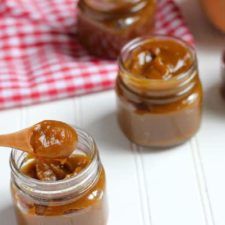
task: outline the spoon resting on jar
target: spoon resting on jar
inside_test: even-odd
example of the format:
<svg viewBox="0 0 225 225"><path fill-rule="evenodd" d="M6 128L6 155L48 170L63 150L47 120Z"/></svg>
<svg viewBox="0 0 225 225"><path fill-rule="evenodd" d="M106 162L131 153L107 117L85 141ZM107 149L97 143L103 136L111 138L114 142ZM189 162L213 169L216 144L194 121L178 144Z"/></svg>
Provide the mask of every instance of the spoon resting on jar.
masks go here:
<svg viewBox="0 0 225 225"><path fill-rule="evenodd" d="M0 146L16 148L17 149L28 153L38 158L53 159L63 159L69 157L76 148L78 140L78 136L76 132L72 127L65 123L58 121L49 120L45 120L35 125L25 129L10 134L0 135Z"/></svg>

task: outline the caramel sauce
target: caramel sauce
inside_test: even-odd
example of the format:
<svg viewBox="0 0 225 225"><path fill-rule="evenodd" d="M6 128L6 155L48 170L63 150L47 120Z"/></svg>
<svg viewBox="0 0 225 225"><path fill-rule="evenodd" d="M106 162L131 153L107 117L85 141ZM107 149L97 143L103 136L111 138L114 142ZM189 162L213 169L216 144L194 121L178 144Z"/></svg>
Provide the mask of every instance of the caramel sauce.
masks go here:
<svg viewBox="0 0 225 225"><path fill-rule="evenodd" d="M50 158L54 159L63 158L67 158L76 148L78 138L77 135L76 131L71 127L65 123L58 121L45 120L33 126L33 132L31 137L31 141L30 143L33 148L35 157L44 158Z"/></svg>
<svg viewBox="0 0 225 225"><path fill-rule="evenodd" d="M184 46L172 40L159 40L153 39L140 46L132 52L129 58L125 63L125 68L134 76L142 77L148 79L168 80L188 70L192 66L193 62L192 55L190 51Z"/></svg>
<svg viewBox="0 0 225 225"><path fill-rule="evenodd" d="M56 181L70 178L77 175L80 172L85 168L87 167L90 162L89 156L74 154L63 160L42 160L31 157L28 157L23 164L21 168L21 172L27 176L31 177L31 178L43 181Z"/></svg>
<svg viewBox="0 0 225 225"><path fill-rule="evenodd" d="M78 136L75 129L63 122L57 121L46 120L39 123L33 126L33 130L31 138L31 144L33 148L34 154L32 155L28 155L24 161L20 169L23 174L37 180L46 181L56 181L64 179L69 178L78 174L83 169L89 165L90 159L88 156L79 154L71 154L76 151L76 147L78 139Z"/></svg>

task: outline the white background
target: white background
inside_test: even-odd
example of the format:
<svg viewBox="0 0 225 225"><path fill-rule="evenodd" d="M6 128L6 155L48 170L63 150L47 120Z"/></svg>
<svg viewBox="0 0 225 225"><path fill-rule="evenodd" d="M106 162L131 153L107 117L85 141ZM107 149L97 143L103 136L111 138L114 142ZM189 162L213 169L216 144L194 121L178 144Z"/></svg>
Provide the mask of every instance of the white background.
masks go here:
<svg viewBox="0 0 225 225"><path fill-rule="evenodd" d="M177 0L182 9L189 26L195 37L198 51L200 74L203 83L205 96L204 103L204 110L202 126L198 134L186 144L170 150L158 151L143 149L129 143L120 131L117 125L115 115L115 97L112 91L50 103L35 106L0 112L0 133L11 132L45 119L53 119L62 120L85 129L94 136L100 149L101 157L106 169L108 180L108 189L110 209L109 225L211 225L225 225L225 102L221 98L219 93L220 81L220 58L222 50L225 46L225 36L210 26L201 10L198 0ZM9 149L1 148L0 161L0 225L16 225L12 208L9 189L10 170L8 165L9 155Z"/></svg>

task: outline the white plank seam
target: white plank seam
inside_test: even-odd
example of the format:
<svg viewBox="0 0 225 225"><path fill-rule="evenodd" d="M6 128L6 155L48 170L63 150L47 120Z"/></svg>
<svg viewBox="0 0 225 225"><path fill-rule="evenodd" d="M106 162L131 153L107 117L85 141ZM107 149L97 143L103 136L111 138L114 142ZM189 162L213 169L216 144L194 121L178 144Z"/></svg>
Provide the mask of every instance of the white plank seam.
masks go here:
<svg viewBox="0 0 225 225"><path fill-rule="evenodd" d="M80 128L83 126L82 108L82 101L83 97L78 97L80 98L75 97L73 101L74 109L75 109L74 112L74 119L75 123L74 125Z"/></svg>
<svg viewBox="0 0 225 225"><path fill-rule="evenodd" d="M20 129L22 129L26 127L28 120L28 118L27 107L24 107L20 109Z"/></svg>
<svg viewBox="0 0 225 225"><path fill-rule="evenodd" d="M204 167L200 151L197 139L197 137L194 137L190 142L192 155L193 159L194 167L196 175L199 191L201 199L201 203L203 208L203 212L205 217L205 221L207 225L216 225L213 211L207 184L207 179L206 179Z"/></svg>
<svg viewBox="0 0 225 225"><path fill-rule="evenodd" d="M140 147L132 143L130 143L132 153L134 154L136 170L137 178L138 183L140 204L141 206L142 220L144 225L153 225L152 221L151 216L150 204L149 197L147 189L148 189L147 183L146 176L145 172L143 159L140 151Z"/></svg>

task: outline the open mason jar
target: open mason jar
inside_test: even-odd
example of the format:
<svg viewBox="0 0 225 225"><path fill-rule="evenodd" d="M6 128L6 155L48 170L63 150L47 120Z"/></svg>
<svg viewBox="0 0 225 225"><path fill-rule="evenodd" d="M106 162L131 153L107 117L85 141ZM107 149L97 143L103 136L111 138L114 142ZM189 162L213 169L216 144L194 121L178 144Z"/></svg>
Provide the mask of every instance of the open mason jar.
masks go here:
<svg viewBox="0 0 225 225"><path fill-rule="evenodd" d="M156 6L156 0L118 0L114 1L104 0L79 0L78 5L78 36L81 43L90 53L101 57L110 58L116 58L119 54L121 49L126 43L134 38L152 33L154 26L154 18Z"/></svg>
<svg viewBox="0 0 225 225"><path fill-rule="evenodd" d="M107 221L108 213L106 194L105 173L99 157L97 146L91 136L90 136L82 130L76 129L79 139L77 149L74 151L81 156L87 156L90 160L88 165L84 168L78 170L77 174L67 179L55 181L41 181L30 177L21 172L21 168L30 160L26 153L16 150L12 150L10 162L12 172L11 181L11 187L12 195L17 217L18 225L62 225L106 225Z"/></svg>
<svg viewBox="0 0 225 225"><path fill-rule="evenodd" d="M184 42L176 38L164 36L152 36L154 37L139 38L132 41L124 47L119 58L119 71L116 83L117 102L118 112L118 121L121 128L125 135L133 142L140 145L151 147L157 147L161 148L170 147L181 144L193 136L199 128L201 120L202 104L202 88L198 73L197 61L194 49ZM164 68L164 64L166 60L172 60L170 65ZM158 74L165 69L165 75L163 78ZM154 77L148 76L148 71L152 72ZM139 74L147 72L147 76ZM183 54L184 59L178 58ZM176 71L172 76L171 71Z"/></svg>

